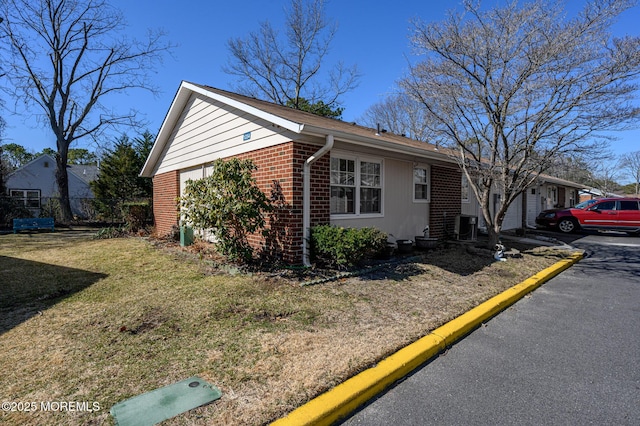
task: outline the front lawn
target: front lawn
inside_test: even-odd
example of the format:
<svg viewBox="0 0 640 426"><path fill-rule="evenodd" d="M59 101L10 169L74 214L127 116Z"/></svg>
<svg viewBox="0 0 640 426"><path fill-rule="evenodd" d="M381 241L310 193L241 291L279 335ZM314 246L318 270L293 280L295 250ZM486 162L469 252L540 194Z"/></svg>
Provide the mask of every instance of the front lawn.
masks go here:
<svg viewBox="0 0 640 426"><path fill-rule="evenodd" d="M307 287L274 273L230 276L213 270L195 256L182 255L138 238L95 240L85 236L68 237L61 233L0 235L0 394L2 401L37 402L64 401L97 403L100 409L92 412L1 412L0 423L19 425L62 424L114 424L108 410L118 401L197 375L222 389L222 399L172 419L165 424L257 425L272 421L483 301L556 262L562 253L538 249L525 252L523 258L498 263L455 247L430 252L418 261L390 266L365 275Z"/></svg>

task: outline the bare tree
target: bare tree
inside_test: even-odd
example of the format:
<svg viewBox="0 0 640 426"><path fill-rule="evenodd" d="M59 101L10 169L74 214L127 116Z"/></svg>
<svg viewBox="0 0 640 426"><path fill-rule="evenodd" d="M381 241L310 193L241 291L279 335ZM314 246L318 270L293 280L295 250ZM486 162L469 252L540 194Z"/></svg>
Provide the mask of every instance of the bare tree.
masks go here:
<svg viewBox="0 0 640 426"><path fill-rule="evenodd" d="M2 202L2 198L5 197L7 191L6 184L6 179L10 171L10 167L5 157L3 138L5 123L4 119L0 116L0 203ZM0 22L1 24L1 17Z"/></svg>
<svg viewBox="0 0 640 426"><path fill-rule="evenodd" d="M590 186L600 191L603 197L609 197L621 188L619 180L624 177L624 171L622 167L622 163L620 158L612 153L609 153L601 158L600 161L591 163L590 169L590 177L589 182Z"/></svg>
<svg viewBox="0 0 640 426"><path fill-rule="evenodd" d="M95 137L109 127L138 124L135 110L121 113L107 109L102 102L109 96L135 89L156 90L150 83L149 73L171 46L164 43L162 32L151 33L145 42L129 39L121 33L126 27L122 14L103 0L4 0L0 7L0 14L4 19L0 26L0 37L6 37L8 46L3 50L8 68L9 92L16 98L16 104L23 102L27 109L35 106L43 115L43 123L47 124L55 135L57 152L56 157L57 168L56 177L61 199L62 220L69 221L72 217L69 199L67 165L69 147L73 142L86 137Z"/></svg>
<svg viewBox="0 0 640 426"><path fill-rule="evenodd" d="M375 128L379 124L387 130L393 133L421 141L430 141L430 136L429 129L426 122L427 119L425 111L416 100L412 98L405 93L401 92L388 96L382 101L369 107L360 119L364 125Z"/></svg>
<svg viewBox="0 0 640 426"><path fill-rule="evenodd" d="M623 155L621 161L621 165L624 170L628 172L628 176L632 177L635 188L635 195L640 195L640 151L635 151Z"/></svg>
<svg viewBox="0 0 640 426"><path fill-rule="evenodd" d="M285 11L285 30L283 38L267 21L261 23L259 31L250 33L246 38L229 39L228 46L231 55L228 65L222 69L228 74L237 76L240 84L237 90L245 94L302 110L304 103L313 104L320 102L334 110L338 105L340 96L355 88L359 77L357 66L346 67L341 61L326 74L321 74L321 68L327 58L332 40L338 28L327 20L324 12L325 0L292 0L290 9Z"/></svg>
<svg viewBox="0 0 640 426"><path fill-rule="evenodd" d="M599 132L620 129L633 123L639 116L639 109L633 106L633 97L638 88L634 80L640 73L640 37L613 39L608 31L616 18L636 3L629 0L596 0L588 2L580 14L572 19L566 19L560 2L541 0L522 3L511 1L503 7L487 10L475 1L466 0L464 13L451 13L445 21L431 24L416 22L412 42L416 52L427 57L412 67L400 85L421 103L432 119L434 135L450 146L480 204L492 245L497 241L508 207L549 165L558 154L578 153L596 149L598 142L604 142ZM503 194L494 211L490 208L491 190Z"/></svg>

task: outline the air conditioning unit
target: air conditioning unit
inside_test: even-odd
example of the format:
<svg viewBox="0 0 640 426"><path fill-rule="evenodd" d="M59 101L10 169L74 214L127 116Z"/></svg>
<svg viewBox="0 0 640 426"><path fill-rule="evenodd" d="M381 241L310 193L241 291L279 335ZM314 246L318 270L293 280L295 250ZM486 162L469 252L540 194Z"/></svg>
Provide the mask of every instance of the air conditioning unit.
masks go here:
<svg viewBox="0 0 640 426"><path fill-rule="evenodd" d="M464 240L475 241L477 238L477 217L468 215L457 215L455 218L454 234L458 240Z"/></svg>

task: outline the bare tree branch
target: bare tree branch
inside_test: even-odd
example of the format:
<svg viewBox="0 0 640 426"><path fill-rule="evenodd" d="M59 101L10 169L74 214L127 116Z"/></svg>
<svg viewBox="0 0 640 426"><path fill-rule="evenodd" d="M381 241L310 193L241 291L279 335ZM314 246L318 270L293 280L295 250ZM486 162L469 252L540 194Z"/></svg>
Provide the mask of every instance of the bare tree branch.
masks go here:
<svg viewBox="0 0 640 426"><path fill-rule="evenodd" d="M4 0L0 6L0 13L4 19L0 24L0 36L9 41L2 51L10 70L7 74L9 84L3 88L28 110L35 105L41 110L56 137L57 151L57 178L63 204L63 214L65 221L71 218L68 193L67 158L70 144L81 138L94 137L108 128L124 125L133 125L138 122L134 111L122 113L105 109L102 103L107 96L128 92L133 89L141 89L156 93L157 89L151 84L150 73L172 46L163 41L163 32L150 33L147 41L130 40L121 34L126 25L121 12L111 7L106 0Z"/></svg>
<svg viewBox="0 0 640 426"><path fill-rule="evenodd" d="M285 12L285 30L282 36L267 21L261 24L259 31L250 33L246 38L230 39L227 44L231 56L227 65L222 70L228 74L237 76L240 84L237 90L242 93L299 109L304 105L322 102L328 107L335 109L339 107L339 98L356 87L360 76L356 66L346 67L341 62L328 72L325 82L321 82L324 77L321 72L337 28L326 20L324 9L325 0L292 0L290 9Z"/></svg>
<svg viewBox="0 0 640 426"><path fill-rule="evenodd" d="M628 174L633 180L633 183L635 187L635 194L636 196L640 195L640 151L635 151L623 155L621 159L621 166Z"/></svg>

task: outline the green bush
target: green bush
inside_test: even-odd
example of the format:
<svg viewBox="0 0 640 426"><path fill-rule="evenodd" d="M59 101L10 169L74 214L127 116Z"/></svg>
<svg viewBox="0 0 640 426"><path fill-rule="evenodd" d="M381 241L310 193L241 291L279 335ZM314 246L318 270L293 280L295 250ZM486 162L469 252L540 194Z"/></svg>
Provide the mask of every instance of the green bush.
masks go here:
<svg viewBox="0 0 640 426"><path fill-rule="evenodd" d="M105 228L101 228L93 237L95 239L108 239L119 238L127 236L128 234L127 230L123 227L109 227Z"/></svg>
<svg viewBox="0 0 640 426"><path fill-rule="evenodd" d="M151 215L151 207L149 202L146 201L142 202L126 202L122 204L122 211L126 226L130 231L135 232L143 228L148 221Z"/></svg>
<svg viewBox="0 0 640 426"><path fill-rule="evenodd" d="M183 195L179 200L183 222L197 229L210 230L215 238L215 245L219 252L233 261L248 263L253 259L253 249L249 242L249 236L263 231L265 226L265 214L272 209L267 197L259 188L256 180L251 174L258 169L251 160L232 159L226 161L221 159L214 160L211 175L199 180L188 180Z"/></svg>
<svg viewBox="0 0 640 426"><path fill-rule="evenodd" d="M387 241L387 235L381 231L375 228L349 228L337 227L329 225L319 225L311 228L311 242L312 254L315 260L332 267L344 268L356 265L360 263L367 258L371 258L381 253L386 249Z"/></svg>
<svg viewBox="0 0 640 426"><path fill-rule="evenodd" d="M2 197L0 193L0 227L4 226L8 227L12 227L12 219L17 218L29 218L33 216L31 212L25 207L23 202L10 197Z"/></svg>

